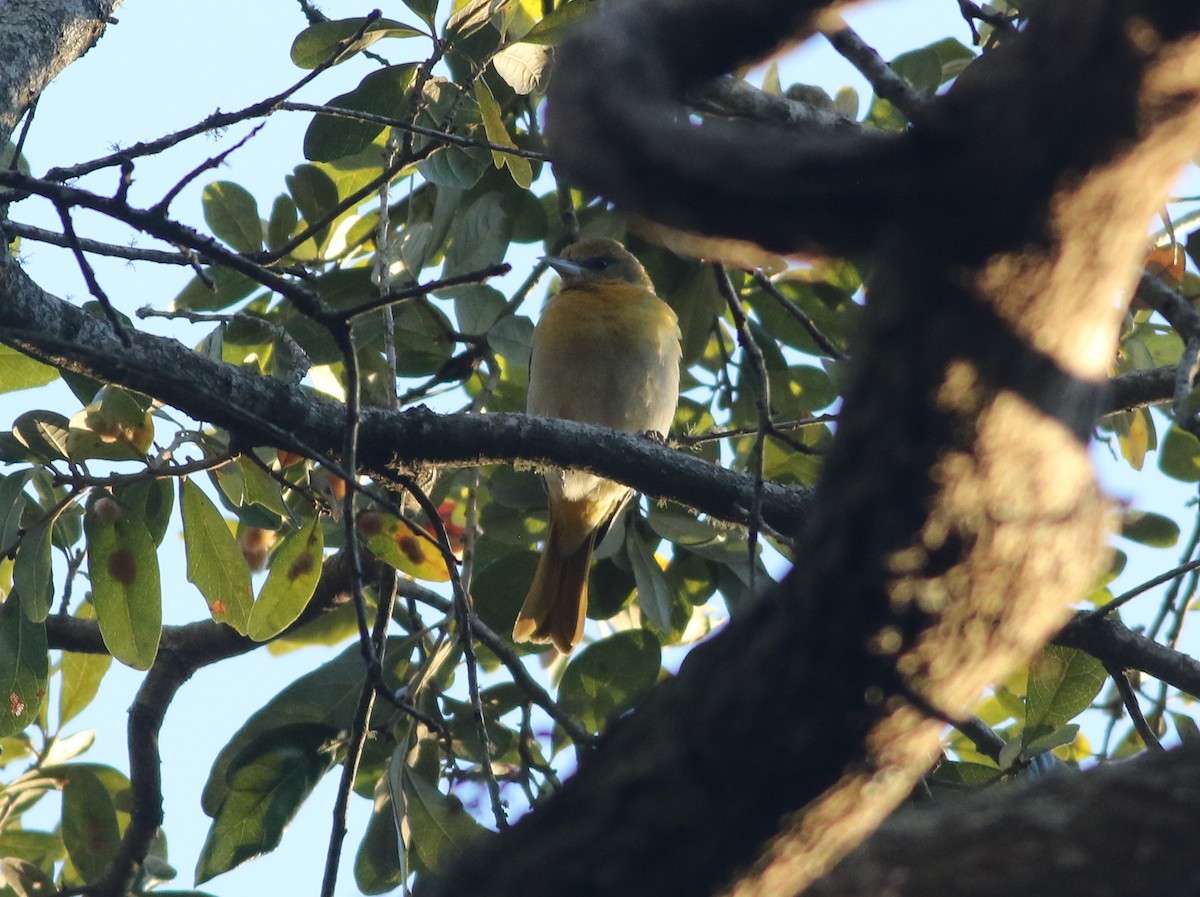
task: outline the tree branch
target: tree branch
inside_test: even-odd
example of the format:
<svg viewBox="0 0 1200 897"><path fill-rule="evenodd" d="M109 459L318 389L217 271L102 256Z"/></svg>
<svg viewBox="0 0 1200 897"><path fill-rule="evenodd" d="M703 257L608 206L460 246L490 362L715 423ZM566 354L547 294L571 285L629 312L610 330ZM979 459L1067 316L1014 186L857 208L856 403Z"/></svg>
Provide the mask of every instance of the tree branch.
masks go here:
<svg viewBox="0 0 1200 897"><path fill-rule="evenodd" d="M199 355L171 339L132 331L132 351L121 350L119 341L101 321L38 289L11 258L0 259L0 324L5 342L46 362L151 395L199 419L235 432L250 445L269 445L305 454L339 455L342 440L343 406L280 380L261 377ZM403 462L467 465L515 460L592 470L631 485L649 495L671 499L729 521L749 525L754 489L752 479L640 438L588 425L512 414L439 415L420 407L403 412L364 408L360 460L362 470L380 475ZM778 531L795 534L805 518L810 492L765 483L762 503L765 522Z"/></svg>

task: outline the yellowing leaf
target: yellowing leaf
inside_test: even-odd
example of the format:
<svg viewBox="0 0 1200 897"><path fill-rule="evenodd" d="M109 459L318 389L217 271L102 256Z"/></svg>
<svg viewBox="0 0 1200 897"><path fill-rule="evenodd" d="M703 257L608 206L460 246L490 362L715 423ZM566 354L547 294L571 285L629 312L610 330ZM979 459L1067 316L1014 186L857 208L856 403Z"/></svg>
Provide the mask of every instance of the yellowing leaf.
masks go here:
<svg viewBox="0 0 1200 897"><path fill-rule="evenodd" d="M476 81L475 94L489 142L497 145L517 149L516 145L510 136L504 124L500 109L485 82L481 79ZM532 181L532 168L528 159L498 150L492 150L493 163L497 169L507 165L514 181L522 188L528 188Z"/></svg>
<svg viewBox="0 0 1200 897"><path fill-rule="evenodd" d="M417 579L439 582L448 581L449 575L445 561L434 540L426 534L419 535L411 525L391 515L368 512L358 516L359 531L364 538L369 549L381 560L398 570Z"/></svg>

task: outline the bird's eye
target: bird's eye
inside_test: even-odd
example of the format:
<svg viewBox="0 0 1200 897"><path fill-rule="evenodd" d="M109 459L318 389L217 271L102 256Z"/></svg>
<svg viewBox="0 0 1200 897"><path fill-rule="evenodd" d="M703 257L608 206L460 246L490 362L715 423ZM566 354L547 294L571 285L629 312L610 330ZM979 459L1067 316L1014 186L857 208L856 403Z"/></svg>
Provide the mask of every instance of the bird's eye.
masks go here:
<svg viewBox="0 0 1200 897"><path fill-rule="evenodd" d="M583 266L595 271L603 271L610 265L611 260L604 257L595 257L582 262Z"/></svg>

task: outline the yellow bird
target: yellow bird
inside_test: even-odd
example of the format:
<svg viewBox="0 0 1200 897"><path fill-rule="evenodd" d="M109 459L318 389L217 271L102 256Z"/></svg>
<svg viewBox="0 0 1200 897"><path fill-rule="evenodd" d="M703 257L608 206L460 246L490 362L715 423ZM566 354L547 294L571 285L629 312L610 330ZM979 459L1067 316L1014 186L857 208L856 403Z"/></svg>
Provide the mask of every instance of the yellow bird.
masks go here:
<svg viewBox="0 0 1200 897"><path fill-rule="evenodd" d="M652 282L637 259L614 239L585 239L571 245L558 257L546 260L562 276L561 290L548 301L533 334L527 414L603 425L627 433L669 433L678 400L681 336L675 312L655 295ZM552 642L559 652L569 653L580 640L586 612L588 575L592 551L632 493L628 487L585 472L554 469L545 472L549 499L549 530L532 585L513 627L515 642Z"/></svg>

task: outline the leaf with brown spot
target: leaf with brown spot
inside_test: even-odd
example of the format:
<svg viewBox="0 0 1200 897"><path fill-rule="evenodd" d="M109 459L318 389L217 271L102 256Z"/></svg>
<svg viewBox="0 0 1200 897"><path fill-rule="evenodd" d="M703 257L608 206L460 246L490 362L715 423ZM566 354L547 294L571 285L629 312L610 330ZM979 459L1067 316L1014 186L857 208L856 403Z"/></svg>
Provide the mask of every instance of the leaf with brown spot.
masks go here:
<svg viewBox="0 0 1200 897"><path fill-rule="evenodd" d="M157 654L162 622L160 577L155 542L145 524L145 508L126 508L123 517L115 523L104 524L96 513L87 513L84 518L88 563L93 589L93 600L103 640L114 658L136 669L148 669Z"/></svg>
<svg viewBox="0 0 1200 897"><path fill-rule="evenodd" d="M445 562L433 539L417 533L412 525L394 516L375 514L367 527L360 525L359 529L371 551L381 560L403 573L417 579L436 582L448 582L449 576Z"/></svg>
<svg viewBox="0 0 1200 897"><path fill-rule="evenodd" d="M0 694L8 698L0 717L0 737L13 735L22 731L37 719L42 703L40 696L45 693L48 674L47 638L45 624L32 622L22 610L20 601L11 595L0 606Z"/></svg>
<svg viewBox="0 0 1200 897"><path fill-rule="evenodd" d="M301 613L311 597L320 577L323 554L323 535L318 516L314 516L304 527L285 538L273 556L269 574L250 612L246 631L251 638L260 641L270 639L288 627Z"/></svg>

